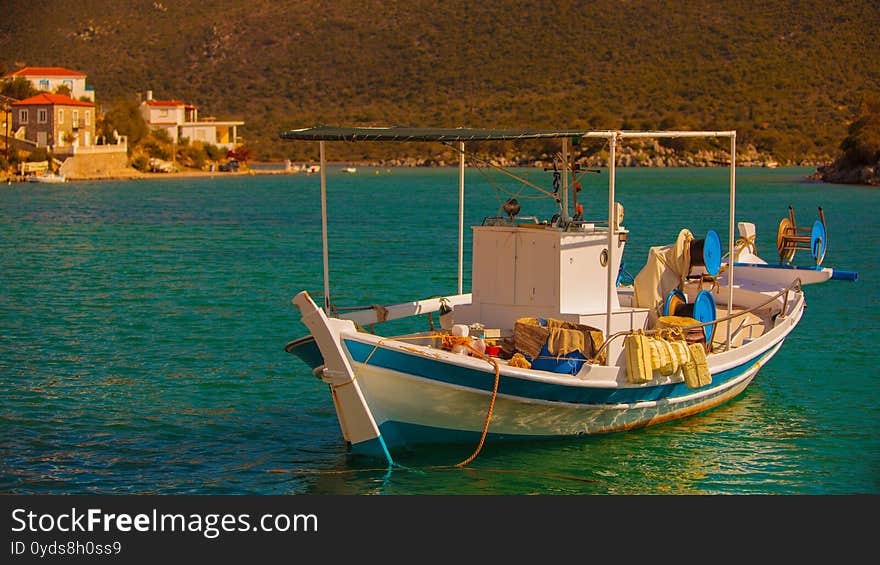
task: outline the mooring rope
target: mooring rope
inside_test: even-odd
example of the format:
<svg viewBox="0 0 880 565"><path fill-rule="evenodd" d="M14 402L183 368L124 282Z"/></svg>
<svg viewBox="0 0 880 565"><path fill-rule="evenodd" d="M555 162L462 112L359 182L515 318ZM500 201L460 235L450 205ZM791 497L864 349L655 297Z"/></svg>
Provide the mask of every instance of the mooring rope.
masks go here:
<svg viewBox="0 0 880 565"><path fill-rule="evenodd" d="M494 365L495 373L495 377L492 394L483 427L480 440L474 452L469 457L455 465L457 467L463 467L470 463L475 459L482 449L488 433L488 429L492 416L497 395L500 379L500 366L495 359L477 350L468 342L467 347L485 360L487 360Z"/></svg>
<svg viewBox="0 0 880 565"><path fill-rule="evenodd" d="M500 366L497 360L481 352L472 345L467 337L450 336L444 333L435 332L429 335L388 337L379 339L353 376L351 380L331 387L334 391L338 388L352 384L359 378L361 372L368 364L372 357L383 343L390 340L399 341L433 339L452 339L460 344L465 346L479 357L494 366L494 384L482 430L480 439L476 448L469 457L454 465L456 467L463 467L474 461L484 446L492 416L500 382Z"/></svg>

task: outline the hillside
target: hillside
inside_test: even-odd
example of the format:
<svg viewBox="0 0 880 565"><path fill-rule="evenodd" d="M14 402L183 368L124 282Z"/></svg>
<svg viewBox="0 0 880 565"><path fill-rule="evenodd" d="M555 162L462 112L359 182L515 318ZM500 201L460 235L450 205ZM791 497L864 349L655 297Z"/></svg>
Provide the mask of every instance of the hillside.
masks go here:
<svg viewBox="0 0 880 565"><path fill-rule="evenodd" d="M180 98L200 106L201 115L246 120L240 132L257 157L316 158L314 147L277 140L279 130L321 124L533 127L654 128L658 127L738 129L740 145L752 144L783 162L831 160L866 93L880 90L880 8L875 0L852 0L836 4L821 0L716 1L700 0L670 4L646 0L515 2L337 0L333 2L257 0L114 1L33 0L6 4L0 26L0 71L7 72L25 65L63 66L84 71L103 105L151 89L158 98Z"/></svg>

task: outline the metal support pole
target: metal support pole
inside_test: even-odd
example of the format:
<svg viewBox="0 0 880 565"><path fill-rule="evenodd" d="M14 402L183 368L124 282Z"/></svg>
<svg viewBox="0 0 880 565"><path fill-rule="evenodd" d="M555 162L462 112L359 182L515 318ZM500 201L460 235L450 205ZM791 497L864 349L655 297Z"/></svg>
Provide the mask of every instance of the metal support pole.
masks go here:
<svg viewBox="0 0 880 565"><path fill-rule="evenodd" d="M323 258L324 290L324 311L329 314L330 306L329 262L328 241L327 199L326 194L326 170L325 147L325 141L321 140L319 143L320 150L321 200L322 230Z"/></svg>
<svg viewBox="0 0 880 565"><path fill-rule="evenodd" d="M563 136L562 141L562 213L563 225L568 224L570 216L569 217L568 196L568 182L569 168L568 164L569 154L569 139Z"/></svg>
<svg viewBox="0 0 880 565"><path fill-rule="evenodd" d="M615 290L616 273L613 272L615 235L614 231L616 215L615 196L616 150L618 139L617 133L613 133L609 139L609 179L608 202L608 238L607 245L608 249L607 276L606 319L605 336L611 336L612 297ZM606 364L610 362L610 354L606 360Z"/></svg>
<svg viewBox="0 0 880 565"><path fill-rule="evenodd" d="M5 109L6 116L5 123L6 130L5 135L5 159L8 167L9 163L9 138L10 128L11 110L10 106L7 105Z"/></svg>
<svg viewBox="0 0 880 565"><path fill-rule="evenodd" d="M458 238L458 288L457 290L459 295L463 293L463 265L464 225L464 185L465 163L465 145L463 141L459 141L459 146L459 227Z"/></svg>
<svg viewBox="0 0 880 565"><path fill-rule="evenodd" d="M735 191L736 144L736 133L732 132L730 137L731 141L730 150L731 157L730 168L730 199L729 206L730 210L729 225L728 281L727 336L726 350L729 351L731 344L731 326L732 320L729 318L733 309L734 262L735 235L734 231L735 217L735 204L736 200Z"/></svg>

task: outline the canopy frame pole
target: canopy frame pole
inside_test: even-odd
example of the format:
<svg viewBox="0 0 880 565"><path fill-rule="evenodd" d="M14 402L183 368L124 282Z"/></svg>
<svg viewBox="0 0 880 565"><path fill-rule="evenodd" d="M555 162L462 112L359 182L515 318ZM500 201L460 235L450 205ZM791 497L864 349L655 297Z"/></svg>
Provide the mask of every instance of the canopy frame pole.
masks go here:
<svg viewBox="0 0 880 565"><path fill-rule="evenodd" d="M618 142L618 133L614 132L609 137L609 178L608 201L608 230L607 253L607 263L606 268L607 274L606 311L605 336L611 336L612 304L612 297L615 290L615 275L612 268L614 264L614 232L616 211L615 200L616 154L616 149ZM606 365L610 364L610 356L606 356Z"/></svg>
<svg viewBox="0 0 880 565"><path fill-rule="evenodd" d="M465 145L464 141L459 141L459 215L458 238L458 284L457 291L460 296L463 292L463 277L464 221L464 191L465 169Z"/></svg>
<svg viewBox="0 0 880 565"><path fill-rule="evenodd" d="M734 230L736 194L735 189L736 145L736 134L734 130L730 136L730 172L729 235L728 274L727 334L726 345L726 351L730 351L731 345L731 327L732 321L730 317L733 307L734 262L735 238Z"/></svg>
<svg viewBox="0 0 880 565"><path fill-rule="evenodd" d="M320 153L321 199L322 235L323 257L324 293L324 310L329 316L331 303L330 298L329 263L328 236L327 199L326 178L325 140L320 140L319 145Z"/></svg>
<svg viewBox="0 0 880 565"><path fill-rule="evenodd" d="M562 137L562 182L562 221L563 225L567 225L570 219L568 201L569 171L569 137Z"/></svg>

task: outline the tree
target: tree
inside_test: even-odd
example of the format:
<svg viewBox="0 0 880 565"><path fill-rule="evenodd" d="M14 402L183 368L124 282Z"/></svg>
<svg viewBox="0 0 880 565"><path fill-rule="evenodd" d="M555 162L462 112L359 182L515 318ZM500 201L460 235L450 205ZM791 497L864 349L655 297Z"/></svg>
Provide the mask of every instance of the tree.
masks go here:
<svg viewBox="0 0 880 565"><path fill-rule="evenodd" d="M32 83L27 79L23 77L14 77L16 78L3 80L0 84L0 94L20 100L26 99L39 93L39 91L33 87Z"/></svg>
<svg viewBox="0 0 880 565"><path fill-rule="evenodd" d="M68 85L62 84L55 89L55 93L57 94L66 96L70 97L71 93L72 93L71 89Z"/></svg>
<svg viewBox="0 0 880 565"><path fill-rule="evenodd" d="M148 127L140 111L139 105L135 102L120 98L107 112L103 117L100 128L101 134L109 138L114 138L114 131L121 135L127 135L130 146L136 144L148 134Z"/></svg>
<svg viewBox="0 0 880 565"><path fill-rule="evenodd" d="M867 165L872 165L880 161L880 95L875 94L866 96L860 114L854 122L849 126L848 135L841 143L840 147L844 152L843 160L846 165L851 167Z"/></svg>

